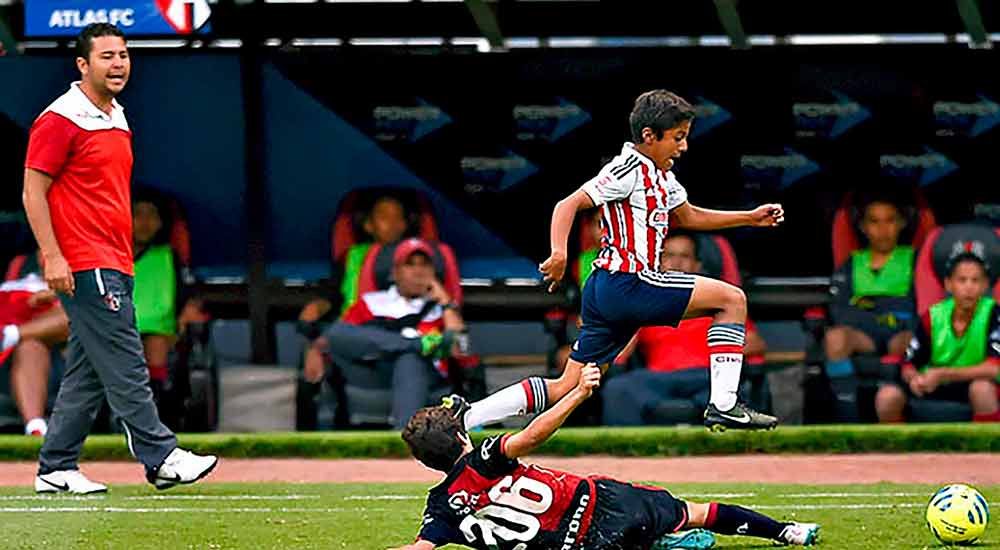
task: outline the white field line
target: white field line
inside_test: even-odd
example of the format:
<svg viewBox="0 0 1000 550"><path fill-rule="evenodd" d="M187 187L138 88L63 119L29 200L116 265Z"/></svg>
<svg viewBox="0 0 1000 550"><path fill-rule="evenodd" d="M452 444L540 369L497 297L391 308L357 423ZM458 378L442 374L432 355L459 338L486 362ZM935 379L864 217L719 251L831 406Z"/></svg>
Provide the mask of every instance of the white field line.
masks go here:
<svg viewBox="0 0 1000 550"><path fill-rule="evenodd" d="M390 510L382 508L353 508L349 507L317 508L271 508L267 507L255 508L214 508L192 507L143 507L139 508L117 507L104 507L86 506L76 507L58 506L54 507L32 506L30 507L0 507L0 514L7 513L145 513L218 513L222 514L233 513L325 513L333 514L338 513L361 513L386 512Z"/></svg>
<svg viewBox="0 0 1000 550"><path fill-rule="evenodd" d="M679 498L700 499L732 499L753 498L759 495L777 498L804 498L808 499L817 498L847 499L860 498L893 498L916 497L930 497L931 492L894 492L888 493L866 492L864 493L780 493L776 494L766 493L676 493ZM419 495L391 495L351 495L343 498L347 501L391 501L424 500L427 496Z"/></svg>
<svg viewBox="0 0 1000 550"><path fill-rule="evenodd" d="M320 499L321 495L150 495L146 496L137 496L125 497L125 500L161 500L165 501L172 500L213 501L287 501L310 500Z"/></svg>
<svg viewBox="0 0 1000 550"><path fill-rule="evenodd" d="M320 495L149 495L145 496L136 496L124 497L124 500L131 501L153 500L158 501L292 501L321 499ZM63 495L11 495L9 496L0 496L0 501L98 501L109 498L105 495L89 495L85 496Z"/></svg>
<svg viewBox="0 0 1000 550"><path fill-rule="evenodd" d="M0 514L15 513L134 513L138 514L151 513L210 513L217 514L240 513L264 513L277 514L290 513L294 514L309 513L329 514L346 513L364 513L387 512L391 510L382 508L353 508L349 507L319 508L272 508L268 507L254 508L214 508L192 507L142 507L138 508L81 506L77 507L55 506L57 507L32 506L30 507L0 507ZM755 510L782 510L786 511L807 510L862 510L875 509L922 508L926 503L897 503L893 504L875 503L853 504L849 503L837 504L818 504L790 503L781 505L746 505ZM992 507L998 503L990 503Z"/></svg>

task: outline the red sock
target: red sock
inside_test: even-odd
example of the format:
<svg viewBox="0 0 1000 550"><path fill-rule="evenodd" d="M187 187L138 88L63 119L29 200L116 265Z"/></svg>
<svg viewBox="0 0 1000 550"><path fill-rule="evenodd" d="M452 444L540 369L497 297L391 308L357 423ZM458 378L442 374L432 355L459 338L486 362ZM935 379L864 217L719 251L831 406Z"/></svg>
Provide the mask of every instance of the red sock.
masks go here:
<svg viewBox="0 0 1000 550"><path fill-rule="evenodd" d="M164 381L168 378L168 369L166 365L148 365L149 373L151 380Z"/></svg>

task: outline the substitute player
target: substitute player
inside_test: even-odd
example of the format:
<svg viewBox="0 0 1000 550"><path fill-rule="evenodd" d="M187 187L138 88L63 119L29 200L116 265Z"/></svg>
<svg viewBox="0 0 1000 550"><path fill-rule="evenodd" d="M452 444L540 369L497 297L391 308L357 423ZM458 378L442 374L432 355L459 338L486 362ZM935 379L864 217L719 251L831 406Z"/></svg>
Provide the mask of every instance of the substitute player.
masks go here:
<svg viewBox="0 0 1000 550"><path fill-rule="evenodd" d="M41 452L35 486L37 492L66 492L84 494L107 491L104 485L92 482L78 471L77 461L84 441L105 397L122 424L131 453L144 465L147 479L159 489L196 481L206 475L218 464L216 456L198 456L178 448L175 435L160 422L148 383L148 370L136 326L133 299L132 221L130 202L130 180L132 165L132 136L122 108L115 99L127 83L130 73L130 59L123 33L113 25L97 23L83 28L76 41L76 64L82 77L37 118L31 129L27 153L23 199L27 215L44 260L44 276L50 288L58 293L70 322L67 365Z"/></svg>
<svg viewBox="0 0 1000 550"><path fill-rule="evenodd" d="M401 435L417 459L427 467L447 473L445 480L430 489L417 541L398 550L429 550L452 543L485 550L660 550L668 548L709 548L715 537L678 544L675 531L703 526L717 533L761 537L788 544L807 545L815 543L820 526L812 523L780 522L740 506L715 503L700 504L679 500L662 488L633 485L602 476L582 476L518 462L518 458L529 453L547 440L599 384L601 373L595 366L582 367L576 386L554 406L533 420L524 430L515 434L489 437L478 448L472 445L461 422L445 406L420 409L411 419Z"/></svg>
<svg viewBox="0 0 1000 550"><path fill-rule="evenodd" d="M764 429L776 427L778 418L755 411L738 400L747 310L743 290L724 282L694 274L661 271L660 252L671 223L695 232L743 226L773 227L785 220L781 204L765 204L751 211L724 212L700 208L689 203L686 192L669 169L686 150L694 113L692 106L679 96L664 90L652 90L637 97L629 119L634 142L625 143L620 154L602 168L598 175L556 205L551 222L551 255L539 268L553 292L565 274L568 236L577 211L601 206L603 232L602 245L582 294L581 330L561 377L551 381L534 376L470 405L456 395L445 399L446 404L471 428L521 414L539 412L574 387L582 365L590 363L601 365L611 362L642 326L677 326L681 319L710 316L714 320L706 335L710 354L711 390L703 421L709 429Z"/></svg>

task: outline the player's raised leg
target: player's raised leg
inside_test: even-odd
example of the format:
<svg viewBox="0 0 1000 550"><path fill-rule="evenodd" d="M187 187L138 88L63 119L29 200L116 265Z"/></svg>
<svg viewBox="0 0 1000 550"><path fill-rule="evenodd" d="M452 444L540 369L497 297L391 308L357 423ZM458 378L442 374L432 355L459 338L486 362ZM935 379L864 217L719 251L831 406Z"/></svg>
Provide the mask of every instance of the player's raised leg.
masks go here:
<svg viewBox="0 0 1000 550"><path fill-rule="evenodd" d="M747 314L746 296L740 288L718 280L694 275L694 287L684 318L713 317L713 325L708 329L707 339L710 355L711 387L710 401L705 414L704 424L712 430L737 429L768 429L777 426L777 418L758 412L739 402L738 395L743 358L743 349L745 342L745 326Z"/></svg>

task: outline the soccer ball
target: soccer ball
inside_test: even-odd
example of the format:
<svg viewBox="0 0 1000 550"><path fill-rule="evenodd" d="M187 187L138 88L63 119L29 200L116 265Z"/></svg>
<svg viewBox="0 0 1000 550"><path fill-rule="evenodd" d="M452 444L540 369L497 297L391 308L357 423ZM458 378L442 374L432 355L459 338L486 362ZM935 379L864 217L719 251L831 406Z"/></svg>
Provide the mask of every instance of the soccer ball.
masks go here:
<svg viewBox="0 0 1000 550"><path fill-rule="evenodd" d="M952 484L939 489L931 498L927 508L926 517L928 528L942 543L950 545L954 544L963 545L970 544L976 541L983 535L989 520L989 510L987 502L977 490L965 484Z"/></svg>

